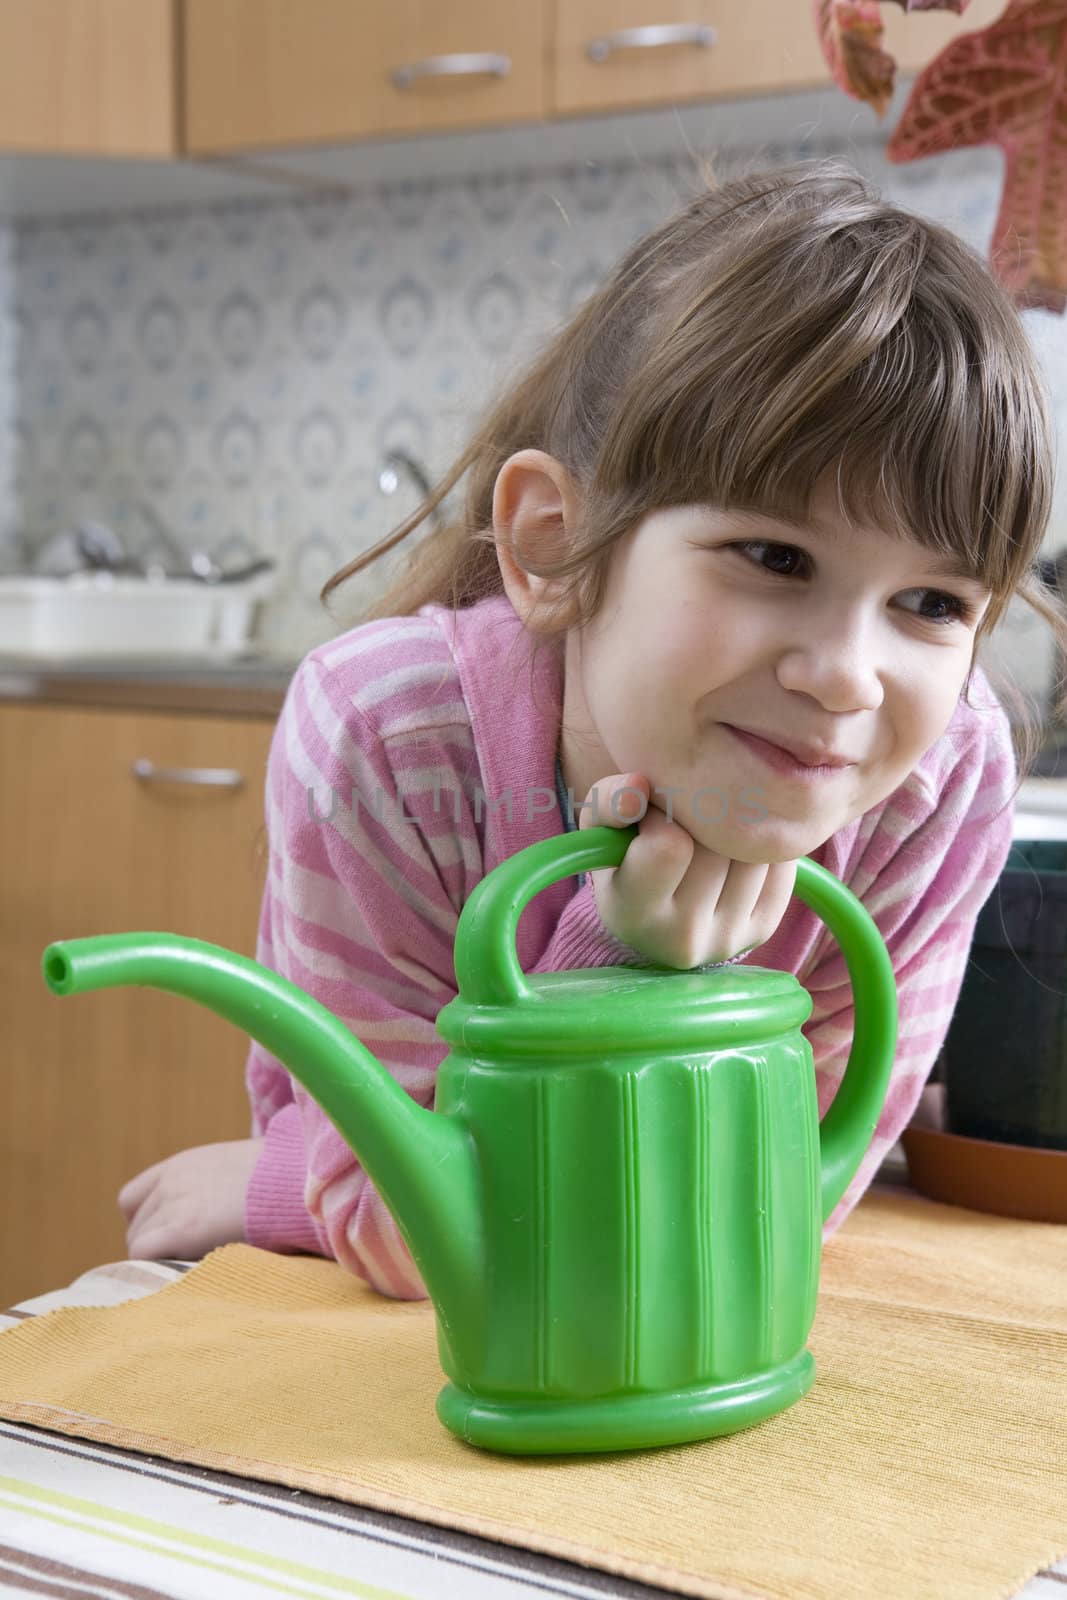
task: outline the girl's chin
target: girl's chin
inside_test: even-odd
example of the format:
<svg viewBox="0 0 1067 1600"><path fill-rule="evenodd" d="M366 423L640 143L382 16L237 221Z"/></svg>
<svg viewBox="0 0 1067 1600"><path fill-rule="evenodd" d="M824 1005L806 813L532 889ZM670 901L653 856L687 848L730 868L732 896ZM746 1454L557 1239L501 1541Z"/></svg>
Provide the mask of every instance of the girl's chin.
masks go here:
<svg viewBox="0 0 1067 1600"><path fill-rule="evenodd" d="M773 817L747 826L712 826L694 819L692 825L680 815L677 820L690 832L696 841L710 851L742 863L769 865L796 860L818 848L828 837L825 828Z"/></svg>

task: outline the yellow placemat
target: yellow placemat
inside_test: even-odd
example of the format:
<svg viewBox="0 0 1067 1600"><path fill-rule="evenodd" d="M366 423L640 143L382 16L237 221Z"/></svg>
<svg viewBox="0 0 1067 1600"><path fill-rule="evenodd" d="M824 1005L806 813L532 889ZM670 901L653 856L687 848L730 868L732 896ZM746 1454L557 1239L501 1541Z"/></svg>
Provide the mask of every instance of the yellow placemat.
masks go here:
<svg viewBox="0 0 1067 1600"><path fill-rule="evenodd" d="M155 1295L117 1307L62 1309L0 1333L0 1416L156 1455L265 1479L483 1535L693 1595L803 1600L867 1600L875 1592L903 1600L990 1600L1012 1593L1067 1551L1067 1228L988 1217L902 1192L869 1194L826 1249L813 1347L819 1374L809 1395L781 1415L741 1434L682 1447L590 1457L507 1458L467 1447L439 1426L432 1407L440 1384L432 1312L426 1304L384 1300L328 1262L228 1246Z"/></svg>

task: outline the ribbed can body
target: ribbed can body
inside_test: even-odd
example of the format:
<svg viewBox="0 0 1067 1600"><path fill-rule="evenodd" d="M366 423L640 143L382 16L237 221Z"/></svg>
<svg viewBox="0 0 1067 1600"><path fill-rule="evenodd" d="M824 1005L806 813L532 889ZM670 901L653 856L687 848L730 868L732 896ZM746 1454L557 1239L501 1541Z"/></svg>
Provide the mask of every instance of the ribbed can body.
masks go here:
<svg viewBox="0 0 1067 1600"><path fill-rule="evenodd" d="M453 1349L447 1370L456 1383L485 1395L571 1399L729 1382L777 1366L803 1349L815 1314L821 1244L818 1116L811 1048L798 1029L759 1046L645 1060L618 1052L537 1066L527 1057L486 1063L455 1049L440 1071L438 1110L458 1110L475 1134L485 1231L484 1317L476 1320L478 1348Z"/></svg>

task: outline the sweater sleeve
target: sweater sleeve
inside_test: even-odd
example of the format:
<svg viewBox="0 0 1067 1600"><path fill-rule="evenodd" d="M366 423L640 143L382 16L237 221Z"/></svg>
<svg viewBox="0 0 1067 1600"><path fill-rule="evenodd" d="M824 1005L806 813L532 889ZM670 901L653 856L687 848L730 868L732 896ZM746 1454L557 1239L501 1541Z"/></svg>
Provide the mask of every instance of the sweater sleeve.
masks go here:
<svg viewBox="0 0 1067 1600"><path fill-rule="evenodd" d="M539 973L619 965L645 966L650 964L644 956L609 933L600 920L591 877L585 874L578 888L566 904L547 946L532 970Z"/></svg>
<svg viewBox="0 0 1067 1600"><path fill-rule="evenodd" d="M459 909L481 874L481 856L470 805L473 752L469 725L461 717L409 718L414 730L391 737L354 703L351 692L314 651L303 661L290 685L270 749L266 791L269 867L256 956L321 1002L360 1039L420 1106L432 1107L438 1066L448 1050L433 1026L438 1011L456 992L452 954ZM246 1196L246 1238L273 1250L311 1250L332 1257L387 1296L421 1299L427 1291L398 1230L363 1168L316 1102L263 1047L253 1040L246 1069L255 1129L265 1141Z"/></svg>
<svg viewBox="0 0 1067 1600"><path fill-rule="evenodd" d="M896 979L898 999L898 1042L887 1096L872 1140L851 1183L824 1227L824 1238L835 1232L863 1194L887 1154L909 1122L946 1037L961 988L979 912L997 883L1011 846L1015 764L1008 721L999 707L956 763L938 794L911 780L890 801L848 885L873 918L886 943ZM814 1054L820 1117L829 1109L845 1069L853 1038L854 1006L844 957L832 936L827 935L827 954L804 981L813 998L813 1012L803 1029Z"/></svg>

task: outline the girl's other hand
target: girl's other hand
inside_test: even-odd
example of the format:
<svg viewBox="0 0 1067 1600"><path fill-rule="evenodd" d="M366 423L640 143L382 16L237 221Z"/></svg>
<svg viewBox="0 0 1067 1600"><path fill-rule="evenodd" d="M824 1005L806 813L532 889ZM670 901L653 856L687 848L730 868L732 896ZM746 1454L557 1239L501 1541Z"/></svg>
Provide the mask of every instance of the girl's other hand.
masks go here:
<svg viewBox="0 0 1067 1600"><path fill-rule="evenodd" d="M190 1148L150 1167L128 1182L118 1194L118 1206L127 1223L127 1248L131 1259L197 1259L218 1246L245 1240L244 1216L246 1191L263 1142L261 1137Z"/></svg>
<svg viewBox="0 0 1067 1600"><path fill-rule="evenodd" d="M591 873L600 918L609 933L657 964L682 969L726 961L767 941L779 926L794 892L796 861L765 865L739 862L706 848L650 800L650 782L639 772L607 776L592 787L579 814L580 830L599 824L623 828L637 820L638 832L618 867L600 869Z"/></svg>

